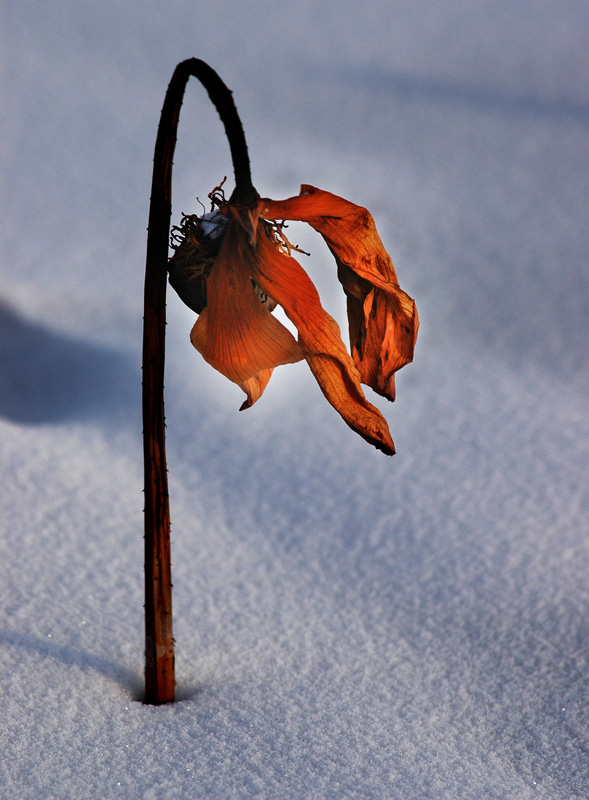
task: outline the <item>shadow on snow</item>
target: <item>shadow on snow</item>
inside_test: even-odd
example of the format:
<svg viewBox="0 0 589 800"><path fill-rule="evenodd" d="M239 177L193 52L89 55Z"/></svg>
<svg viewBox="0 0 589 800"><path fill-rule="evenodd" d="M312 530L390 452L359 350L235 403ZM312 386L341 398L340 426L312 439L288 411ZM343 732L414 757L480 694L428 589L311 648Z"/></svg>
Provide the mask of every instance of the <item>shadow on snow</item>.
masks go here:
<svg viewBox="0 0 589 800"><path fill-rule="evenodd" d="M135 377L130 357L117 350L76 339L26 319L0 300L0 417L19 423L28 424L57 423L67 420L102 416L117 417L129 406L129 400L134 393L134 380L139 398L140 376L139 366Z"/></svg>

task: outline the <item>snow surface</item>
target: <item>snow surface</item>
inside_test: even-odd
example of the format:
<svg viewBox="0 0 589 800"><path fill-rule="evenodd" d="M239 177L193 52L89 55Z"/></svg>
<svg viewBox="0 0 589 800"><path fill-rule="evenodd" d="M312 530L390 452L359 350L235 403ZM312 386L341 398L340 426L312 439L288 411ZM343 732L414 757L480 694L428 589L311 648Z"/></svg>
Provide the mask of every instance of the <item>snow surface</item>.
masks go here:
<svg viewBox="0 0 589 800"><path fill-rule="evenodd" d="M13 799L360 798L502 798L564 800L589 797L589 367L589 47L589 6L585 0L451 0L242 2L21 0L4 6L2 32L2 202L0 296L0 428L2 549L0 797ZM370 207L405 289L416 298L422 321L415 363L399 373L397 403L384 406L399 455L387 459L353 434L325 402L304 364L278 369L260 403L240 415L241 392L204 364L187 339L194 317L170 292L166 387L179 703L159 708L142 706L142 486L140 371L143 266L153 146L164 92L176 62L193 55L207 60L233 90L247 133L255 185L262 194L286 198L308 182ZM184 103L175 168L174 213L191 212L231 168L220 124L201 87L192 81ZM318 237L293 224L292 238L313 253L306 265L333 314L344 324L344 305L330 257Z"/></svg>

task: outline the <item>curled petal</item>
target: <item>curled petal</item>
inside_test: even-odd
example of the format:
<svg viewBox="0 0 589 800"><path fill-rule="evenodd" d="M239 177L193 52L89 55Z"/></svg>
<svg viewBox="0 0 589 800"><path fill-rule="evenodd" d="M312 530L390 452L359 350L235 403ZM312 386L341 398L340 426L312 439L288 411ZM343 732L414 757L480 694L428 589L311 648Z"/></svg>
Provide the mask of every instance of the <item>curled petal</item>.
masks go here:
<svg viewBox="0 0 589 800"><path fill-rule="evenodd" d="M360 373L361 381L392 401L395 397L394 372L412 360L419 322L414 302L399 286L393 264L378 235L373 219L368 210L332 194L308 185L303 185L299 196L282 201L260 200L258 204L261 217L305 221L322 234L338 263L338 277L347 295L348 318L352 357Z"/></svg>
<svg viewBox="0 0 589 800"><path fill-rule="evenodd" d="M360 385L360 376L342 341L337 323L322 307L316 288L306 273L296 260L278 250L260 225L258 234L254 281L279 303L298 330L300 344L305 357L326 398L340 414L347 424L375 447L390 455L395 454L394 446L386 421L379 411L366 400Z"/></svg>
<svg viewBox="0 0 589 800"><path fill-rule="evenodd" d="M243 402L239 410L244 410L251 407L261 396L272 374L273 369L264 369L251 378L239 384L240 388L247 394L247 400Z"/></svg>
<svg viewBox="0 0 589 800"><path fill-rule="evenodd" d="M252 281L252 253L247 240L247 234L235 222L230 222L220 249L207 282L207 305L198 318L191 332L191 340L194 346L213 367L244 389L248 398L243 407L248 407L260 397L268 381L273 367L302 360L303 354L300 347L288 329L275 318L260 301Z"/></svg>

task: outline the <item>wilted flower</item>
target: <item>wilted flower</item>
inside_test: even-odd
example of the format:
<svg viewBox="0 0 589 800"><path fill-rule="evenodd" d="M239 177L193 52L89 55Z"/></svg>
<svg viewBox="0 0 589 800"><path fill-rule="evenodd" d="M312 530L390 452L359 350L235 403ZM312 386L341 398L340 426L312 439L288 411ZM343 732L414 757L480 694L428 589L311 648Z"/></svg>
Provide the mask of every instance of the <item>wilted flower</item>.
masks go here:
<svg viewBox="0 0 589 800"><path fill-rule="evenodd" d="M364 398L361 382L392 401L395 396L394 372L412 360L419 321L414 302L399 286L392 262L383 246L369 211L346 200L308 185L302 185L299 195L280 202L260 197L247 207L225 202L219 187L210 195L215 209L202 217L186 216L174 233L175 254L168 263L170 282L185 303L199 314L191 333L191 341L208 363L242 388L248 397L240 408L249 408L262 394L275 366L306 359L324 395L351 428L376 447L391 456L395 451L387 424L381 413ZM323 309L316 288L300 264L291 255L292 248L282 231L284 220L305 221L321 234L336 259L339 279L346 293L351 353L346 350L336 321ZM298 341L271 312L278 303L298 331Z"/></svg>

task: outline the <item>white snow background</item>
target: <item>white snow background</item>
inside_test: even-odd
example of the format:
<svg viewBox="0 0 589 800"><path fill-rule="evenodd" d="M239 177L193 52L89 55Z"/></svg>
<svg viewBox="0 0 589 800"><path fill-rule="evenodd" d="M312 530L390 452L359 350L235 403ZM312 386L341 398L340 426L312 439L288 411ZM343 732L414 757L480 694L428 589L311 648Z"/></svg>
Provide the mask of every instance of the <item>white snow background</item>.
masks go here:
<svg viewBox="0 0 589 800"><path fill-rule="evenodd" d="M564 800L589 797L589 370L589 5L583 0L404 0L256 2L23 0L4 4L2 28L2 165L0 306L1 612L0 798L38 799L343 798L502 798ZM178 703L158 709L141 704L143 657L142 459L140 405L143 270L153 148L164 93L176 63L193 56L208 60L232 90L247 134L255 185L261 194L284 199L309 182L370 208L403 286L417 301L422 322L414 363L398 374L398 401L382 404L399 454L388 459L351 432L323 398L305 363L277 369L259 404L240 415L241 391L205 364L188 341L194 315L169 291L166 402L171 499ZM231 167L221 124L202 87L191 79L182 112L175 165L174 218L194 210ZM319 237L294 224L289 236L312 253L302 261L345 331L345 308L331 256Z"/></svg>

